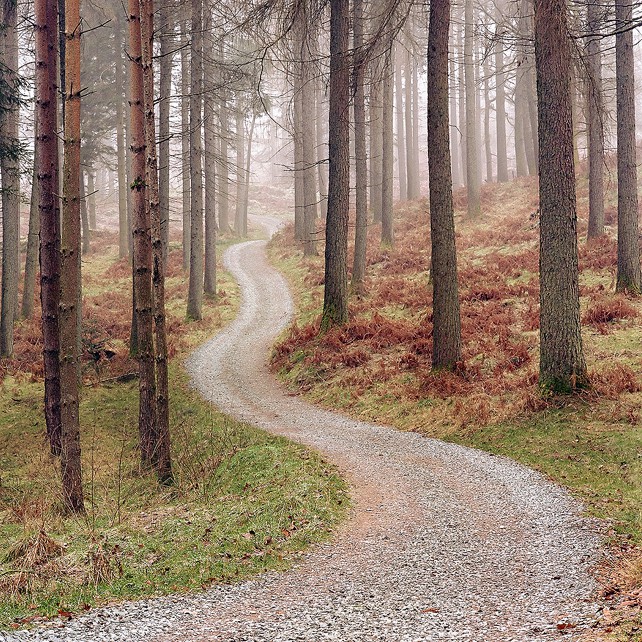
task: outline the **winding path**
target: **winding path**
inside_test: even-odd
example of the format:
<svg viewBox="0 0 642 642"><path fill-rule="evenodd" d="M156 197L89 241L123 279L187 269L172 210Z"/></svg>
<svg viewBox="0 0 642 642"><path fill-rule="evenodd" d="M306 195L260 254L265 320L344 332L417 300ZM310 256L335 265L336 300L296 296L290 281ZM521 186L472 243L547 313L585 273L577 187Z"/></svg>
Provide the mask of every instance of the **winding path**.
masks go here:
<svg viewBox="0 0 642 642"><path fill-rule="evenodd" d="M591 522L578 516L581 508L565 491L518 464L474 450L351 420L319 409L285 393L264 366L270 345L291 317L292 302L283 278L267 264L264 241L253 241L230 247L225 262L240 284L244 298L238 320L194 353L187 364L196 385L205 397L231 415L313 447L339 466L350 482L355 506L352 518L330 544L318 547L290 572L269 575L235 586L216 587L201 595L163 598L99 610L66 626L64 637L38 637L44 640L90 640L318 642L323 640L398 642L403 641L528 642L576 638L595 617L597 606L590 597L595 586L588 570L598 557L599 539Z"/></svg>

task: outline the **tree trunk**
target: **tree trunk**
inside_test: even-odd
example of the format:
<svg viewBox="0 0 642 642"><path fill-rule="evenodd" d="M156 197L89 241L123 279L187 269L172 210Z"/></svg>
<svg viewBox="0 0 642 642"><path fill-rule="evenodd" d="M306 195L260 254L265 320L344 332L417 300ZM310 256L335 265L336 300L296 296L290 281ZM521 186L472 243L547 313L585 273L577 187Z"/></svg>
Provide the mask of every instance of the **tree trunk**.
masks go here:
<svg viewBox="0 0 642 642"><path fill-rule="evenodd" d="M134 280L134 309L136 317L137 339L137 357L139 365L139 429L141 460L143 468L154 464L156 413L156 392L153 333L152 257L150 212L146 202L146 150L141 28L139 0L129 0L129 22L130 44L129 57L131 61L130 82L132 165L132 217L134 245L133 252Z"/></svg>
<svg viewBox="0 0 642 642"><path fill-rule="evenodd" d="M44 369L45 377L45 414L47 430L52 454L59 455L61 447L60 390L60 350L59 327L60 277L60 212L58 198L58 177L57 100L57 0L36 0L35 5L36 89L38 143L37 164L40 222L40 283L42 314Z"/></svg>
<svg viewBox="0 0 642 642"><path fill-rule="evenodd" d="M217 233L216 210L216 158L217 138L215 128L215 60L214 39L212 31L212 13L210 8L206 7L205 31L204 35L205 41L204 50L208 54L204 56L206 69L204 76L207 81L204 99L204 146L205 165L204 169L205 179L205 236L204 293L209 296L216 296L216 249Z"/></svg>
<svg viewBox="0 0 642 642"><path fill-rule="evenodd" d="M391 43L384 55L382 91L383 103L382 120L382 226L381 241L383 245L392 246L394 242L393 217L394 156L393 111L393 76L392 45Z"/></svg>
<svg viewBox="0 0 642 642"><path fill-rule="evenodd" d="M525 108L522 87L521 72L517 69L515 81L514 102L514 136L516 163L516 173L517 177L522 177L528 175L528 168L525 148L524 115Z"/></svg>
<svg viewBox="0 0 642 642"><path fill-rule="evenodd" d="M462 168L462 182L465 187L467 186L467 176L468 172L467 168L466 119L465 106L466 102L465 97L465 75L464 68L465 66L463 54L463 39L464 25L460 24L456 37L457 49L459 53L457 93L458 91L458 122L459 126L458 139L460 146L460 153Z"/></svg>
<svg viewBox="0 0 642 642"><path fill-rule="evenodd" d="M173 39L174 24L170 9L169 3L161 1L159 11L160 24L158 32L160 44L159 79L159 139L158 160L161 233L164 260L167 261L169 238L170 198L170 124L171 102L171 88L174 44Z"/></svg>
<svg viewBox="0 0 642 642"><path fill-rule="evenodd" d="M320 208L321 216L325 222L327 212L328 185L327 170L327 138L324 125L325 111L323 107L323 100L324 94L322 78L317 81L316 96L316 131L317 135L316 146L316 157L318 169L318 176L320 200Z"/></svg>
<svg viewBox="0 0 642 642"><path fill-rule="evenodd" d="M355 167L356 181L355 204L356 213L355 244L351 285L352 291L358 294L363 294L363 281L365 276L367 239L368 207L366 128L366 116L364 83L366 70L364 46L364 0L353 0L353 35L354 43L353 88L353 95L355 150Z"/></svg>
<svg viewBox="0 0 642 642"><path fill-rule="evenodd" d="M87 190L85 188L84 172L81 169L80 182L81 212L82 238L82 254L84 255L89 254L91 250L88 206Z"/></svg>
<svg viewBox="0 0 642 642"><path fill-rule="evenodd" d="M304 224L305 228L304 249L304 255L312 256L317 254L315 234L316 234L316 220L318 216L316 174L315 129L309 125L314 122L316 116L314 78L307 43L302 42L301 54L303 54L301 95L303 124L302 135L303 170L304 206Z"/></svg>
<svg viewBox="0 0 642 642"><path fill-rule="evenodd" d="M508 182L507 138L506 133L506 109L504 61L504 51L503 32L500 27L500 22L502 19L501 8L496 9L496 41L494 53L495 59L496 96L495 100L496 118L497 160L497 182Z"/></svg>
<svg viewBox="0 0 642 642"><path fill-rule="evenodd" d="M2 270L0 320L0 357L11 356L13 352L14 334L14 324L19 311L18 288L20 276L20 172L18 155L19 133L19 101L18 66L17 0L3 0L3 29L2 33L4 56L4 68L3 73L7 87L12 93L3 99L8 100L0 127L0 135L4 152L0 156L0 168L2 183Z"/></svg>
<svg viewBox="0 0 642 642"><path fill-rule="evenodd" d="M616 291L640 294L642 283L640 263L637 182L635 119L635 80L632 21L632 5L622 0L616 0L616 85L617 107L617 160L618 182L618 258Z"/></svg>
<svg viewBox="0 0 642 642"><path fill-rule="evenodd" d="M90 166L87 172L87 195L88 215L89 231L96 231L96 202L95 197L96 193L95 174L95 169Z"/></svg>
<svg viewBox="0 0 642 642"><path fill-rule="evenodd" d="M22 305L21 314L22 318L27 319L32 318L34 311L34 303L36 279L38 268L38 247L40 235L40 222L38 208L38 162L36 157L38 136L37 129L37 113L35 113L34 128L34 163L33 167L30 206L29 223L29 228L26 253Z"/></svg>
<svg viewBox="0 0 642 642"><path fill-rule="evenodd" d="M117 44L117 53L115 61L115 82L117 94L116 105L116 130L117 152L118 191L119 203L118 207L119 217L119 258L123 258L129 255L129 239L131 232L127 219L127 155L125 137L125 113L123 96L124 82L124 67L121 51L123 40L122 24L119 17L116 21L115 35Z"/></svg>
<svg viewBox="0 0 642 642"><path fill-rule="evenodd" d="M604 161L603 94L602 71L600 34L603 8L598 0L587 0L587 29L589 34L586 45L587 93L588 130L589 196L589 206L588 239L599 237L604 233L604 178L603 173Z"/></svg>
<svg viewBox="0 0 642 642"><path fill-rule="evenodd" d="M402 67L398 50L396 58L395 71L395 108L396 112L397 142L397 153L399 184L399 197L401 201L406 201L408 193L407 187L406 154L405 143L403 82L402 73Z"/></svg>
<svg viewBox="0 0 642 642"><path fill-rule="evenodd" d="M468 201L467 208L467 217L472 218L479 216L481 208L478 160L478 150L476 104L475 100L476 94L475 85L473 52L474 38L474 13L472 0L466 0L465 5L464 65L465 89L466 137L466 159L467 181L466 179Z"/></svg>
<svg viewBox="0 0 642 642"><path fill-rule="evenodd" d="M163 232L163 216L160 206L158 163L156 147L154 100L153 44L154 22L154 0L140 0L141 18L142 63L144 94L146 169L147 202L148 216L151 226L153 267L152 271L156 382L156 423L154 433L153 455L152 459L156 467L158 479L161 484L168 485L173 483L170 449L168 362L166 331L164 251Z"/></svg>
<svg viewBox="0 0 642 642"><path fill-rule="evenodd" d="M255 125L257 116L255 112L253 112L247 139L247 147L245 157L244 180L244 185L242 203L242 233L243 237L247 237L248 233L248 220L249 198L249 188L251 172L252 149L253 143Z"/></svg>
<svg viewBox="0 0 642 642"><path fill-rule="evenodd" d="M349 114L350 92L350 66L349 37L350 27L349 0L331 0L330 37L329 171L328 211L326 229L324 306L321 324L322 332L335 325L342 325L348 321L347 248L350 181L350 129Z"/></svg>
<svg viewBox="0 0 642 642"><path fill-rule="evenodd" d="M61 394L61 471L63 498L66 509L74 513L85 513L82 483L79 410L80 346L79 302L81 295L81 274L80 169L81 93L82 89L80 68L81 58L80 0L65 0L65 72L66 83L64 96L65 104L64 149L61 257L60 304L60 372Z"/></svg>
<svg viewBox="0 0 642 642"><path fill-rule="evenodd" d="M555 393L567 393L586 386L588 382L581 338L578 275L577 232L575 181L573 154L573 136L570 85L571 59L565 0L535 0L535 42L539 123L540 271L540 387Z"/></svg>
<svg viewBox="0 0 642 642"><path fill-rule="evenodd" d="M460 154L461 148L459 142L459 133L457 129L457 107L455 53L453 50L453 54L450 56L449 63L450 80L449 84L450 100L450 112L449 116L450 128L449 132L451 149L451 168L453 184L456 187L462 186Z"/></svg>
<svg viewBox="0 0 642 642"><path fill-rule="evenodd" d="M306 234L305 223L305 195L303 175L303 139L302 132L304 127L303 122L303 111L301 83L301 76L297 72L294 82L293 111L293 136L294 158L294 180L295 210L294 214L295 224L295 237L297 241L304 242Z"/></svg>
<svg viewBox="0 0 642 642"><path fill-rule="evenodd" d="M235 220L234 231L237 236L243 237L243 205L245 170L245 113L240 102L240 96L237 96L236 113L235 111L236 123L236 191Z"/></svg>
<svg viewBox="0 0 642 642"><path fill-rule="evenodd" d="M183 269L187 271L190 267L191 229L191 177L190 148L191 132L190 128L191 80L191 67L189 58L190 42L189 38L190 28L190 4L186 1L183 5L184 17L181 28L181 147L182 169L182 229L183 251Z"/></svg>
<svg viewBox="0 0 642 642"><path fill-rule="evenodd" d="M218 204L219 229L222 234L228 233L230 228L229 217L229 165L228 142L230 134L229 129L229 116L227 106L227 94L224 87L218 92L219 102L219 121L220 157L217 162L218 188L219 199ZM219 62L223 65L225 52L223 37L219 37Z"/></svg>
<svg viewBox="0 0 642 642"><path fill-rule="evenodd" d="M202 28L203 0L191 0L191 33L192 37L191 48L190 126L190 192L191 196L190 207L191 211L190 226L190 262L187 316L194 320L200 320L202 316L202 309L204 274L203 255L203 182L202 159L202 105L203 83L203 39Z"/></svg>
<svg viewBox="0 0 642 642"><path fill-rule="evenodd" d="M490 66L487 61L483 66L484 80L484 128L486 180L488 183L492 183L494 179L493 172L493 160L490 124L491 103L490 96Z"/></svg>
<svg viewBox="0 0 642 642"><path fill-rule="evenodd" d="M381 78L381 68L377 58L370 63L371 71L369 115L370 139L370 154L369 158L370 166L370 190L369 198L373 221L380 222L382 214L382 173L383 151L383 95L383 90Z"/></svg>
<svg viewBox="0 0 642 642"><path fill-rule="evenodd" d="M430 10L428 52L428 83L427 87L428 127L431 134L428 139L429 181L432 253L433 309L433 347L432 364L435 369L454 369L461 358L461 329L457 277L457 265L453 208L449 142L448 97L448 40L450 17L450 0L432 0Z"/></svg>

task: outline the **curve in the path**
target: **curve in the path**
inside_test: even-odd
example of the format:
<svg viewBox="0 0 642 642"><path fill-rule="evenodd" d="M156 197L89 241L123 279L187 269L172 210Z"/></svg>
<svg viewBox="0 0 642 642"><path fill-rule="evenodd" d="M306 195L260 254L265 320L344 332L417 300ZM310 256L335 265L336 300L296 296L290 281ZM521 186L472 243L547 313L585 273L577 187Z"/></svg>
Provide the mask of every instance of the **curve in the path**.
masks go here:
<svg viewBox="0 0 642 642"><path fill-rule="evenodd" d="M198 596L162 598L99 611L66 627L66 637L40 639L279 641L396 641L527 642L575 638L596 616L590 567L598 555L599 539L591 522L580 517L581 507L562 489L516 463L478 451L356 421L317 408L287 394L267 371L266 362L270 344L291 318L292 302L284 278L267 263L264 241L253 241L230 247L225 262L241 286L243 301L237 321L195 352L187 364L198 390L226 413L315 448L340 467L351 483L355 506L352 518L331 543L319 547L288 573L267 575L235 586L217 587Z"/></svg>

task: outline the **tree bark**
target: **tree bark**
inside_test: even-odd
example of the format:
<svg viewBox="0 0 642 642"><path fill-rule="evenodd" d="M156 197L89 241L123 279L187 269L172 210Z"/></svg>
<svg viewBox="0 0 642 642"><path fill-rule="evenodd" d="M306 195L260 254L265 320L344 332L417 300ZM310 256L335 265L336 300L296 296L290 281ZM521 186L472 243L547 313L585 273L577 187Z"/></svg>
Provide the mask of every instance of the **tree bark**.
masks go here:
<svg viewBox="0 0 642 642"><path fill-rule="evenodd" d="M381 67L378 63L378 57L375 53L376 58L370 63L371 76L370 89L369 119L370 139L370 153L369 157L370 167L370 182L369 199L373 222L380 222L382 215L382 180L383 144L383 90L381 76Z"/></svg>
<svg viewBox="0 0 642 642"><path fill-rule="evenodd" d="M14 333L14 324L19 311L18 288L20 276L20 197L19 138L19 100L18 63L17 0L3 0L3 19L2 44L4 56L4 66L3 73L7 87L12 93L4 99L9 101L1 123L0 132L2 151L0 158L0 168L2 184L2 266L0 324L0 357L13 355Z"/></svg>
<svg viewBox="0 0 642 642"><path fill-rule="evenodd" d="M171 88L173 57L173 37L174 25L169 3L162 0L159 10L159 17L160 23L158 31L160 46L159 79L159 137L158 154L159 194L161 233L164 260L167 261L169 240L170 196L170 124L171 102Z"/></svg>
<svg viewBox="0 0 642 642"><path fill-rule="evenodd" d="M356 177L355 208L356 212L355 241L351 286L352 291L358 294L363 294L363 281L365 276L367 240L368 205L366 126L365 90L364 86L366 66L365 62L364 39L364 0L353 0L353 43L354 47L353 80L353 95L355 150L355 173Z"/></svg>
<svg viewBox="0 0 642 642"><path fill-rule="evenodd" d="M618 181L618 258L616 291L640 295L642 284L640 263L637 183L635 120L635 81L632 22L632 4L623 0L616 0L615 6L616 28L616 91L617 113L617 159Z"/></svg>
<svg viewBox="0 0 642 642"><path fill-rule="evenodd" d="M476 97L474 69L473 47L474 43L474 13L472 0L466 0L465 7L464 64L466 131L466 163L467 181L466 179L468 201L467 208L467 217L472 218L479 216L481 210L478 159L478 147L476 109L475 97Z"/></svg>
<svg viewBox="0 0 642 642"><path fill-rule="evenodd" d="M452 180L450 162L448 104L448 39L450 19L450 0L431 0L429 25L427 105L428 109L428 127L431 134L428 139L429 181L432 255L433 307L433 347L432 364L435 369L454 369L461 358L461 329L457 277L457 265L452 193Z"/></svg>
<svg viewBox="0 0 642 642"><path fill-rule="evenodd" d="M305 228L304 249L304 255L312 256L317 254L315 234L316 234L316 220L318 216L316 174L315 129L309 125L314 122L316 116L314 79L309 49L309 44L301 40L302 63L301 67L302 75L301 97L302 107L303 128L301 132L302 138L303 169L304 209L304 224Z"/></svg>
<svg viewBox="0 0 642 642"><path fill-rule="evenodd" d="M230 228L229 217L229 163L228 142L230 134L229 129L229 118L227 106L227 93L224 87L219 92L219 121L220 157L217 162L218 186L219 199L218 204L219 229L222 234L228 233ZM223 37L219 37L219 63L223 65L225 56L224 41ZM221 75L220 81L222 85L223 79Z"/></svg>
<svg viewBox="0 0 642 642"><path fill-rule="evenodd" d="M115 82L118 95L116 101L116 130L118 189L119 203L118 207L119 217L119 258L123 258L129 255L129 238L131 234L131 230L128 224L127 207L128 194L127 183L127 154L125 136L125 114L123 93L124 85L124 66L121 49L123 42L123 33L121 20L117 17L116 22L115 36L117 44L117 53L115 61Z"/></svg>
<svg viewBox="0 0 642 642"><path fill-rule="evenodd" d="M461 176L461 168L460 155L461 149L459 143L459 133L457 129L457 110L456 79L455 52L449 57L449 71L450 112L449 116L450 128L449 132L451 149L451 169L453 185L457 187L463 184Z"/></svg>
<svg viewBox="0 0 642 642"><path fill-rule="evenodd" d="M556 393L566 393L588 386L587 374L582 345L579 302L576 204L571 100L570 91L571 59L565 0L535 0L535 44L539 125L540 265L540 383L542 389Z"/></svg>
<svg viewBox="0 0 642 642"><path fill-rule="evenodd" d="M137 356L139 367L139 430L141 463L144 468L154 465L156 413L156 390L153 331L152 256L150 211L146 204L146 154L143 69L142 64L142 47L139 0L129 0L130 67L130 83L132 174L131 188L132 192L133 257L134 277L133 287L137 334Z"/></svg>
<svg viewBox="0 0 642 642"><path fill-rule="evenodd" d="M191 69L189 57L190 44L189 35L190 24L189 20L190 10L190 4L186 1L183 5L184 16L181 28L181 145L182 171L182 219L183 269L187 271L190 267L191 229L191 192L190 145L191 136L190 129L190 105Z"/></svg>
<svg viewBox="0 0 642 642"><path fill-rule="evenodd" d="M61 447L60 390L60 364L59 313L60 291L60 212L58 198L58 141L56 133L57 117L57 0L37 0L35 4L36 92L38 143L37 164L40 223L40 286L41 296L45 385L45 414L47 430L52 454L59 455Z"/></svg>
<svg viewBox="0 0 642 642"><path fill-rule="evenodd" d="M236 193L235 216L235 234L239 237L243 237L243 205L245 174L245 115L240 100L240 93L238 94L235 114L236 120Z"/></svg>
<svg viewBox="0 0 642 642"><path fill-rule="evenodd" d="M407 186L406 155L405 142L403 85L402 68L400 60L399 51L397 51L395 70L395 87L394 91L395 95L395 103L397 134L397 153L399 184L399 197L401 201L406 201L408 193Z"/></svg>
<svg viewBox="0 0 642 642"><path fill-rule="evenodd" d="M603 97L602 68L600 35L603 9L599 0L587 0L587 29L589 34L586 44L588 134L589 192L589 206L588 239L599 237L604 233L604 178L603 174L604 158Z"/></svg>
<svg viewBox="0 0 642 642"><path fill-rule="evenodd" d="M155 354L156 390L155 406L156 414L152 460L156 467L158 479L161 484L168 485L173 483L170 448L168 362L166 330L163 216L160 205L159 180L155 125L154 96L153 45L154 21L154 0L140 0L141 14L141 48L143 79L143 98L145 119L144 128L145 132L147 208L151 226L153 267L152 271Z"/></svg>
<svg viewBox="0 0 642 642"><path fill-rule="evenodd" d="M347 248L350 180L350 162L349 158L350 138L349 106L350 100L350 66L349 37L350 27L349 0L331 0L330 37L329 171L328 209L326 229L324 304L320 329L324 331L335 325L341 325L347 322L348 316Z"/></svg>
<svg viewBox="0 0 642 642"><path fill-rule="evenodd" d="M190 223L190 261L187 317L199 321L202 317L202 309L204 274L203 255L203 182L202 159L202 105L203 83L203 37L202 28L203 0L191 0L191 68L189 141L190 145L190 208L191 212Z"/></svg>
<svg viewBox="0 0 642 642"><path fill-rule="evenodd" d="M508 182L508 171L507 148L506 123L504 55L503 31L500 26L502 19L501 8L496 9L496 41L494 53L495 61L496 96L495 100L496 118L497 160L497 182Z"/></svg>
<svg viewBox="0 0 642 642"><path fill-rule="evenodd" d="M215 69L214 62L215 58L214 39L212 29L212 13L210 8L206 6L205 31L205 42L204 51L208 54L204 56L206 69L204 76L207 81L204 99L204 146L205 165L204 169L205 179L205 236L204 293L209 296L216 296L216 249L217 233L216 210L216 157L217 139L215 127Z"/></svg>
<svg viewBox="0 0 642 642"><path fill-rule="evenodd" d="M381 241L383 245L392 246L394 242L393 215L394 156L393 111L393 77L392 44L390 44L384 55L382 91L383 105L382 116L382 224Z"/></svg>
<svg viewBox="0 0 642 642"><path fill-rule="evenodd" d="M80 0L65 0L65 111L62 215L60 313L60 373L61 395L61 471L63 498L66 509L74 513L84 513L81 460L79 406L80 358L80 344L79 303L81 299L81 259L80 183L81 179L80 160L81 134L81 43Z"/></svg>
<svg viewBox="0 0 642 642"><path fill-rule="evenodd" d="M40 222L38 208L38 162L36 157L38 136L37 127L37 113L35 113L34 128L34 163L33 167L30 204L29 227L25 263L22 306L21 313L22 318L27 319L33 317L36 279L38 268L38 248L40 236Z"/></svg>

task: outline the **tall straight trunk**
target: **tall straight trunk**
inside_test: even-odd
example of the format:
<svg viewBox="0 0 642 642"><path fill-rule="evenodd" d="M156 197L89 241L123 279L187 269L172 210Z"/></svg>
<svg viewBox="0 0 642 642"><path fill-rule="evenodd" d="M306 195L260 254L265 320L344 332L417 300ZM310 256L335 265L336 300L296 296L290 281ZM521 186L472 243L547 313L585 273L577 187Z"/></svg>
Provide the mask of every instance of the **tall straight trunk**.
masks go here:
<svg viewBox="0 0 642 642"><path fill-rule="evenodd" d="M364 27L364 0L353 0L353 45L354 53L353 76L353 95L355 154L355 213L356 217L355 232L355 244L351 285L352 291L358 294L363 293L363 281L365 276L367 240L368 206L366 126L365 90L364 86L365 76Z"/></svg>
<svg viewBox="0 0 642 642"><path fill-rule="evenodd" d="M393 217L394 156L393 111L393 76L392 43L384 54L383 77L382 88L383 92L382 129L383 133L382 140L382 223L381 243L385 245L392 246L394 242Z"/></svg>
<svg viewBox="0 0 642 642"><path fill-rule="evenodd" d="M253 112L247 139L247 147L245 155L244 182L244 186L242 204L242 233L243 237L247 237L248 233L248 220L249 198L249 189L251 170L252 151L255 125L256 124L257 114Z"/></svg>
<svg viewBox="0 0 642 642"><path fill-rule="evenodd" d="M417 188L414 184L415 174L413 171L414 155L413 142L414 144L412 107L413 103L412 94L412 75L411 71L412 63L410 49L408 49L405 61L405 135L406 161L407 183L407 194L409 201L416 197Z"/></svg>
<svg viewBox="0 0 642 642"><path fill-rule="evenodd" d="M373 221L380 222L382 214L382 173L383 151L383 90L381 76L382 72L377 58L370 63L371 72L369 116L370 136L370 191L369 198Z"/></svg>
<svg viewBox="0 0 642 642"><path fill-rule="evenodd" d="M132 177L131 187L132 193L133 257L134 276L133 285L137 335L137 356L139 367L139 432L141 461L143 468L154 464L154 451L156 439L156 391L153 328L152 259L151 225L150 212L146 202L146 157L144 91L142 60L142 47L139 0L129 0L130 70L130 82Z"/></svg>
<svg viewBox="0 0 642 642"><path fill-rule="evenodd" d="M520 0L519 11L519 50L521 54L521 62L518 72L520 76L520 86L522 102L522 123L524 147L529 175L537 175L538 169L537 114L537 103L535 73L532 53L528 44L531 40L533 35L533 7L532 0Z"/></svg>
<svg viewBox="0 0 642 642"><path fill-rule="evenodd" d="M517 177L522 177L528 175L528 168L525 147L524 120L524 113L525 109L522 85L521 74L519 70L516 73L514 97L514 136L516 163L516 173Z"/></svg>
<svg viewBox="0 0 642 642"><path fill-rule="evenodd" d="M404 114L404 105L402 69L399 52L397 54L395 64L395 102L397 138L397 153L399 184L399 197L401 201L407 200L408 191L407 186L406 156L405 141Z"/></svg>
<svg viewBox="0 0 642 642"><path fill-rule="evenodd" d="M42 316L44 371L45 375L45 414L48 437L52 454L59 455L61 447L59 306L60 298L60 213L58 197L58 179L57 96L57 0L37 0L34 5L35 11L36 86L37 126L38 131L36 160L37 165L40 224L40 284Z"/></svg>
<svg viewBox="0 0 642 642"><path fill-rule="evenodd" d="M632 16L632 4L623 0L616 0L615 6L616 28L616 91L617 113L617 162L618 184L618 255L616 291L640 295L642 284L640 262L637 182L635 118L635 69L633 45Z"/></svg>
<svg viewBox="0 0 642 642"><path fill-rule="evenodd" d="M507 138L506 131L506 108L504 58L504 52L503 33L500 27L502 17L501 8L496 9L496 40L494 52L495 64L495 92L497 159L497 182L508 182Z"/></svg>
<svg viewBox="0 0 642 642"><path fill-rule="evenodd" d="M295 237L297 241L304 242L305 238L305 220L304 216L305 208L305 197L303 175L303 142L302 131L304 126L303 121L303 107L302 102L301 79L300 74L297 74L294 81L293 112L293 145L294 151L293 155L294 159L294 194L295 198L294 209Z"/></svg>
<svg viewBox="0 0 642 642"><path fill-rule="evenodd" d="M587 77L588 146L589 180L589 206L588 239L600 237L604 232L604 178L603 174L604 158L603 97L602 67L600 35L602 18L601 13L603 9L600 2L595 0L587 0L587 29L589 34L586 45Z"/></svg>
<svg viewBox="0 0 642 642"><path fill-rule="evenodd" d="M87 174L87 197L88 215L89 231L96 230L96 203L95 196L96 192L95 175L95 171L93 167L89 167Z"/></svg>
<svg viewBox="0 0 642 642"><path fill-rule="evenodd" d="M168 362L166 331L163 217L160 205L159 180L155 125L154 96L153 45L154 21L154 0L140 0L141 14L141 26L143 86L143 98L145 118L146 179L148 216L151 223L153 270L152 271L156 382L156 422L154 434L153 459L160 484L168 485L173 482L170 449Z"/></svg>
<svg viewBox="0 0 642 642"><path fill-rule="evenodd" d="M91 250L90 241L90 230L89 223L88 204L87 191L85 187L85 182L84 173L81 169L80 186L81 208L82 242L82 255L89 254Z"/></svg>
<svg viewBox="0 0 642 642"><path fill-rule="evenodd" d="M189 288L188 292L187 313L188 317L199 321L202 317L202 309L204 274L203 255L203 187L202 154L202 106L203 84L203 35L202 30L203 0L191 0L191 66L189 143L190 147L190 238Z"/></svg>
<svg viewBox="0 0 642 642"><path fill-rule="evenodd" d="M314 94L315 92L313 71L309 53L309 45L302 39L301 43L302 65L301 63L302 80L301 93L303 128L301 132L302 138L303 166L304 210L304 224L305 228L304 249L304 255L311 256L317 253L315 236L318 213L317 205L316 162L315 144L316 140L314 128L310 126L314 121L316 114Z"/></svg>
<svg viewBox="0 0 642 642"><path fill-rule="evenodd" d="M588 382L581 337L578 276L577 228L570 76L571 57L565 0L535 0L535 44L539 125L540 268L540 387L555 393L567 393L586 386Z"/></svg>
<svg viewBox="0 0 642 642"><path fill-rule="evenodd" d="M170 195L170 125L172 68L173 64L173 35L174 25L169 3L161 1L159 9L159 18L160 22L158 33L160 44L159 83L159 137L158 154L159 194L161 229L161 235L164 259L167 260L169 239Z"/></svg>
<svg viewBox="0 0 642 642"><path fill-rule="evenodd" d="M413 144L412 148L413 156L413 162L411 166L411 170L414 174L413 183L415 190L412 198L416 199L421 197L421 185L419 143L420 122L419 117L419 92L418 69L417 59L413 57L412 74L412 92L413 108L412 110L413 124L412 134L413 138Z"/></svg>
<svg viewBox="0 0 642 642"><path fill-rule="evenodd" d="M323 106L323 99L324 95L323 84L323 78L318 79L315 93L316 103L316 156L318 171L318 177L320 201L320 209L321 217L325 220L327 212L328 182L327 171L327 156L326 129L324 120L326 116Z"/></svg>
<svg viewBox="0 0 642 642"><path fill-rule="evenodd" d="M463 184L460 171L461 171L460 153L461 149L459 142L459 133L457 130L457 109L456 80L455 51L449 58L449 73L450 81L449 85L450 101L450 112L449 116L450 128L449 134L451 149L451 167L453 186L458 187Z"/></svg>
<svg viewBox="0 0 642 642"><path fill-rule="evenodd" d="M38 165L37 156L37 141L38 137L37 128L37 114L33 114L36 118L34 124L34 162L32 174L28 237L27 242L23 288L23 295L21 313L22 318L27 319L32 317L34 312L34 303L36 279L38 267L38 247L40 235L40 222L38 208L38 175L37 171Z"/></svg>
<svg viewBox="0 0 642 642"><path fill-rule="evenodd" d="M17 0L3 0L3 16L2 47L4 51L4 68L5 80L12 93L0 126L0 137L5 151L0 157L0 170L2 182L2 268L0 322L0 356L9 356L13 354L14 334L14 324L19 311L18 290L20 275L20 172L18 156L19 118L18 52L17 15Z"/></svg>
<svg viewBox="0 0 642 642"><path fill-rule="evenodd" d="M208 85L205 89L204 104L204 156L205 164L204 168L205 180L205 232L204 243L205 247L204 280L204 293L210 296L216 295L216 249L217 233L216 210L216 157L217 139L215 127L215 67L214 62L215 58L214 39L212 29L212 10L207 6L205 17L204 50L207 54L204 58L205 71L204 75Z"/></svg>
<svg viewBox="0 0 642 642"><path fill-rule="evenodd" d="M190 266L191 230L191 190L190 147L191 134L190 129L191 80L190 76L192 72L190 64L189 53L190 46L189 42L190 24L189 20L190 10L190 4L185 1L183 10L185 16L181 26L181 147L182 169L182 219L183 269L188 270Z"/></svg>
<svg viewBox="0 0 642 642"><path fill-rule="evenodd" d="M457 264L449 145L448 94L448 41L450 17L450 0L432 0L430 10L428 50L428 79L427 91L428 127L431 134L428 139L429 182L432 256L433 306L433 347L432 364L435 369L454 369L461 358L461 328L457 278Z"/></svg>
<svg viewBox="0 0 642 642"><path fill-rule="evenodd" d="M220 232L224 234L228 232L230 227L229 218L229 165L228 142L230 134L229 129L229 117L227 105L227 93L224 87L218 92L219 106L219 127L220 151L217 163L218 187L218 206L219 228ZM218 54L220 63L224 63L225 51L223 37L220 37Z"/></svg>
<svg viewBox="0 0 642 642"><path fill-rule="evenodd" d="M464 25L462 24L457 30L456 43L459 54L457 91L458 95L458 123L459 127L458 140L460 143L460 153L462 168L462 184L467 187L467 154L466 117L465 106L466 102L465 97L465 71L464 73L465 64L463 54L463 39Z"/></svg>
<svg viewBox="0 0 642 642"><path fill-rule="evenodd" d="M115 82L117 94L116 105L116 131L117 153L118 199L119 225L119 258L123 258L129 255L129 239L131 232L127 220L127 156L125 136L125 113L123 96L124 80L124 65L122 55L123 33L121 20L117 18L115 33L117 45L117 51L115 61Z"/></svg>
<svg viewBox="0 0 642 642"><path fill-rule="evenodd" d="M347 246L348 236L350 177L350 129L349 114L350 92L350 68L349 35L350 29L349 0L331 0L330 35L329 173L328 211L326 229L324 304L320 329L326 330L335 325L342 325L348 321Z"/></svg>
<svg viewBox="0 0 642 642"><path fill-rule="evenodd" d="M491 74L489 65L487 61L483 66L484 78L484 140L486 177L486 181L490 183L494 181L493 168L493 160L492 145L490 123L491 106L490 93L490 76Z"/></svg>
<svg viewBox="0 0 642 642"><path fill-rule="evenodd" d="M474 12L472 0L466 0L465 5L464 63L465 91L466 135L466 159L467 181L466 179L468 201L467 208L467 214L470 219L478 216L481 210L478 159L478 148L476 102L475 75L473 54L474 44Z"/></svg>
<svg viewBox="0 0 642 642"><path fill-rule="evenodd" d="M236 191L235 220L234 231L237 236L243 237L243 204L245 173L245 114L238 96L235 114L236 122Z"/></svg>
<svg viewBox="0 0 642 642"><path fill-rule="evenodd" d="M60 369L61 391L61 472L63 499L66 509L74 513L85 513L82 483L79 410L80 346L79 304L81 295L81 259L80 185L81 177L80 163L81 133L81 55L80 0L66 0L65 5L65 113L62 217L60 303Z"/></svg>

